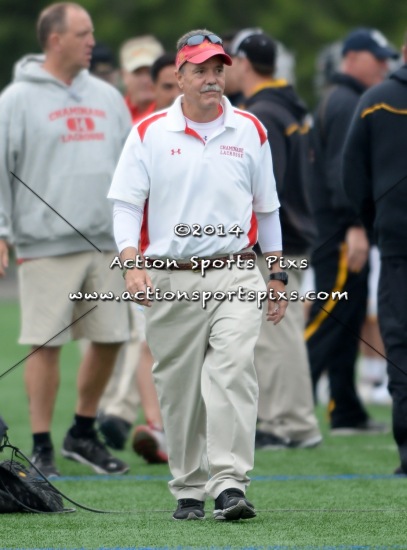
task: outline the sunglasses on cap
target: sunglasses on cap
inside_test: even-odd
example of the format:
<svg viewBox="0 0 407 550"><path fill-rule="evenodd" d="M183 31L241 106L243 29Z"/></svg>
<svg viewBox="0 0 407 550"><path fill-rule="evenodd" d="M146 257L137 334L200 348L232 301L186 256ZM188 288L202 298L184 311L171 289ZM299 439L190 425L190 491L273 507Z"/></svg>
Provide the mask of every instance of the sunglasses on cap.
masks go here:
<svg viewBox="0 0 407 550"><path fill-rule="evenodd" d="M201 44L206 40L214 44L221 44L222 46L223 42L222 39L218 36L214 34L205 35L201 34L191 36L186 42L185 45L191 46L195 46Z"/></svg>

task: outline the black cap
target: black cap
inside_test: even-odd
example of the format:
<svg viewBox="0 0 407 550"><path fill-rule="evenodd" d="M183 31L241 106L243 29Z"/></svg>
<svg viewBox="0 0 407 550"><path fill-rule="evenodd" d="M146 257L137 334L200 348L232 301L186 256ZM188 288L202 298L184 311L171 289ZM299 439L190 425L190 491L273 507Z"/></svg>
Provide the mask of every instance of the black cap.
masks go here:
<svg viewBox="0 0 407 550"><path fill-rule="evenodd" d="M277 53L277 44L273 39L259 28L254 28L252 29L244 29L237 34L230 45L229 49L231 56L236 56L243 55L252 63L273 69L275 65Z"/></svg>
<svg viewBox="0 0 407 550"><path fill-rule="evenodd" d="M365 28L358 28L353 31L344 39L342 49L342 55L344 55L350 51L367 51L373 54L378 60L393 59L397 59L399 56L398 52L390 46L384 35L379 31L375 29Z"/></svg>
<svg viewBox="0 0 407 550"><path fill-rule="evenodd" d="M111 49L106 44L102 43L96 43L92 51L92 56L90 66L90 71L92 72L103 68L112 70L116 65L115 57Z"/></svg>

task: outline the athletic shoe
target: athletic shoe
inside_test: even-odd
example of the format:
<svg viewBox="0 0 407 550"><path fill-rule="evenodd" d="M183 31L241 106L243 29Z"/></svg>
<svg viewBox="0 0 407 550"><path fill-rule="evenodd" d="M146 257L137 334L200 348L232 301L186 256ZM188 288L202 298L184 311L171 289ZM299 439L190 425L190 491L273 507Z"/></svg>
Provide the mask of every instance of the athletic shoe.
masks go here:
<svg viewBox="0 0 407 550"><path fill-rule="evenodd" d="M371 389L370 399L370 403L380 405L392 405L392 399L387 386L387 381L379 385L375 386Z"/></svg>
<svg viewBox="0 0 407 550"><path fill-rule="evenodd" d="M362 434L370 435L385 434L389 432L390 428L388 424L382 423L368 418L368 419L355 425L351 426L344 426L332 427L330 431L331 435L364 435Z"/></svg>
<svg viewBox="0 0 407 550"><path fill-rule="evenodd" d="M54 452L52 448L48 447L34 447L32 456L31 461L42 474L48 479L54 479L60 477L61 473L57 470L54 459ZM32 467L28 470L34 475L38 476L38 472Z"/></svg>
<svg viewBox="0 0 407 550"><path fill-rule="evenodd" d="M323 440L323 439L321 435L317 435L306 439L300 440L291 440L288 446L291 449L308 449L317 447Z"/></svg>
<svg viewBox="0 0 407 550"><path fill-rule="evenodd" d="M203 520L205 517L204 506L205 502L193 499L179 499L177 508L173 514L173 519L178 520Z"/></svg>
<svg viewBox="0 0 407 550"><path fill-rule="evenodd" d="M321 435L317 435L312 437L300 440L290 440L286 438L281 438L270 433L258 431L256 431L255 448L259 450L270 450L293 449L298 449L313 448L319 445L323 439Z"/></svg>
<svg viewBox="0 0 407 550"><path fill-rule="evenodd" d="M249 519L256 516L256 512L252 503L249 502L245 497L244 493L238 489L233 488L224 490L216 499L215 502L214 519L219 520L230 520Z"/></svg>
<svg viewBox="0 0 407 550"><path fill-rule="evenodd" d="M99 430L103 436L106 444L110 447L117 450L123 450L129 435L131 427L131 424L125 420L117 416L111 415L103 415L98 416L98 424Z"/></svg>
<svg viewBox="0 0 407 550"><path fill-rule="evenodd" d="M68 432L64 440L61 452L64 457L74 460L82 464L91 466L96 473L101 474L125 474L129 469L129 465L111 455L103 443L99 440L95 431L92 431L89 437L75 438Z"/></svg>
<svg viewBox="0 0 407 550"><path fill-rule="evenodd" d="M271 433L256 430L255 439L255 448L259 450L275 450L288 449L290 441L287 439L281 438Z"/></svg>
<svg viewBox="0 0 407 550"><path fill-rule="evenodd" d="M401 465L395 469L394 474L399 476L403 476L407 475L405 471L403 469Z"/></svg>
<svg viewBox="0 0 407 550"><path fill-rule="evenodd" d="M149 464L168 463L168 457L166 445L166 438L164 432L151 425L140 425L135 428L132 438L132 445L133 449L137 454L145 459Z"/></svg>

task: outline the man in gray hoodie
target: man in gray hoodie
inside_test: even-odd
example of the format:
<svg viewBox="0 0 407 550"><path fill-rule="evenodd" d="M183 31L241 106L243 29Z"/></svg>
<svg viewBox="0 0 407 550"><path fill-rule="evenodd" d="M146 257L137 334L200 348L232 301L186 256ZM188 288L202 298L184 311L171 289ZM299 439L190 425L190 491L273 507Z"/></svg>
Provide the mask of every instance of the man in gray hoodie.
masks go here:
<svg viewBox="0 0 407 550"><path fill-rule="evenodd" d="M0 277L8 266L8 246L14 243L18 263L22 325L19 343L31 345L33 353L28 357L25 374L33 437L33 463L48 477L58 476L50 430L59 381L59 361L61 346L72 338L86 337L92 342L79 369L78 392L74 423L64 438L62 455L90 466L98 473L125 473L129 466L111 455L97 437L94 426L98 402L108 380L120 345L128 336L129 330L125 304L114 298L110 301L75 300L70 293L110 292L118 297L124 288L122 278L109 266L115 253L111 207L106 197L113 171L131 123L124 101L115 88L88 73L94 41L91 17L81 6L71 3L50 4L39 16L37 27L38 37L45 56L27 56L17 65L14 82L0 96Z"/></svg>

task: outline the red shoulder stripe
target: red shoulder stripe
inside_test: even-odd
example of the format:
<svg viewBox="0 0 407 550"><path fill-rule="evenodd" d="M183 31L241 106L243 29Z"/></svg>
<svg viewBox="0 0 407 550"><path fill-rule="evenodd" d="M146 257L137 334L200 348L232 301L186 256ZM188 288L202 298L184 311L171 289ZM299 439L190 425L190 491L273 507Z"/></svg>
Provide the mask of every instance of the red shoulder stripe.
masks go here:
<svg viewBox="0 0 407 550"><path fill-rule="evenodd" d="M140 247L143 254L149 245L150 243L149 239L148 224L148 198L145 203L142 223L140 237L140 241L141 245Z"/></svg>
<svg viewBox="0 0 407 550"><path fill-rule="evenodd" d="M252 214L250 228L248 234L249 241L248 246L249 247L255 246L253 245L256 244L258 236L258 225L257 218L253 210Z"/></svg>
<svg viewBox="0 0 407 550"><path fill-rule="evenodd" d="M251 113L235 110L234 112L239 115L243 116L251 120L254 124L258 132L261 144L262 146L267 140L267 136L265 132L263 127L258 119L253 115Z"/></svg>
<svg viewBox="0 0 407 550"><path fill-rule="evenodd" d="M137 128L141 141L143 141L146 132L149 126L154 122L162 117L166 116L166 112L162 113L160 113L149 117L143 121L138 124Z"/></svg>

